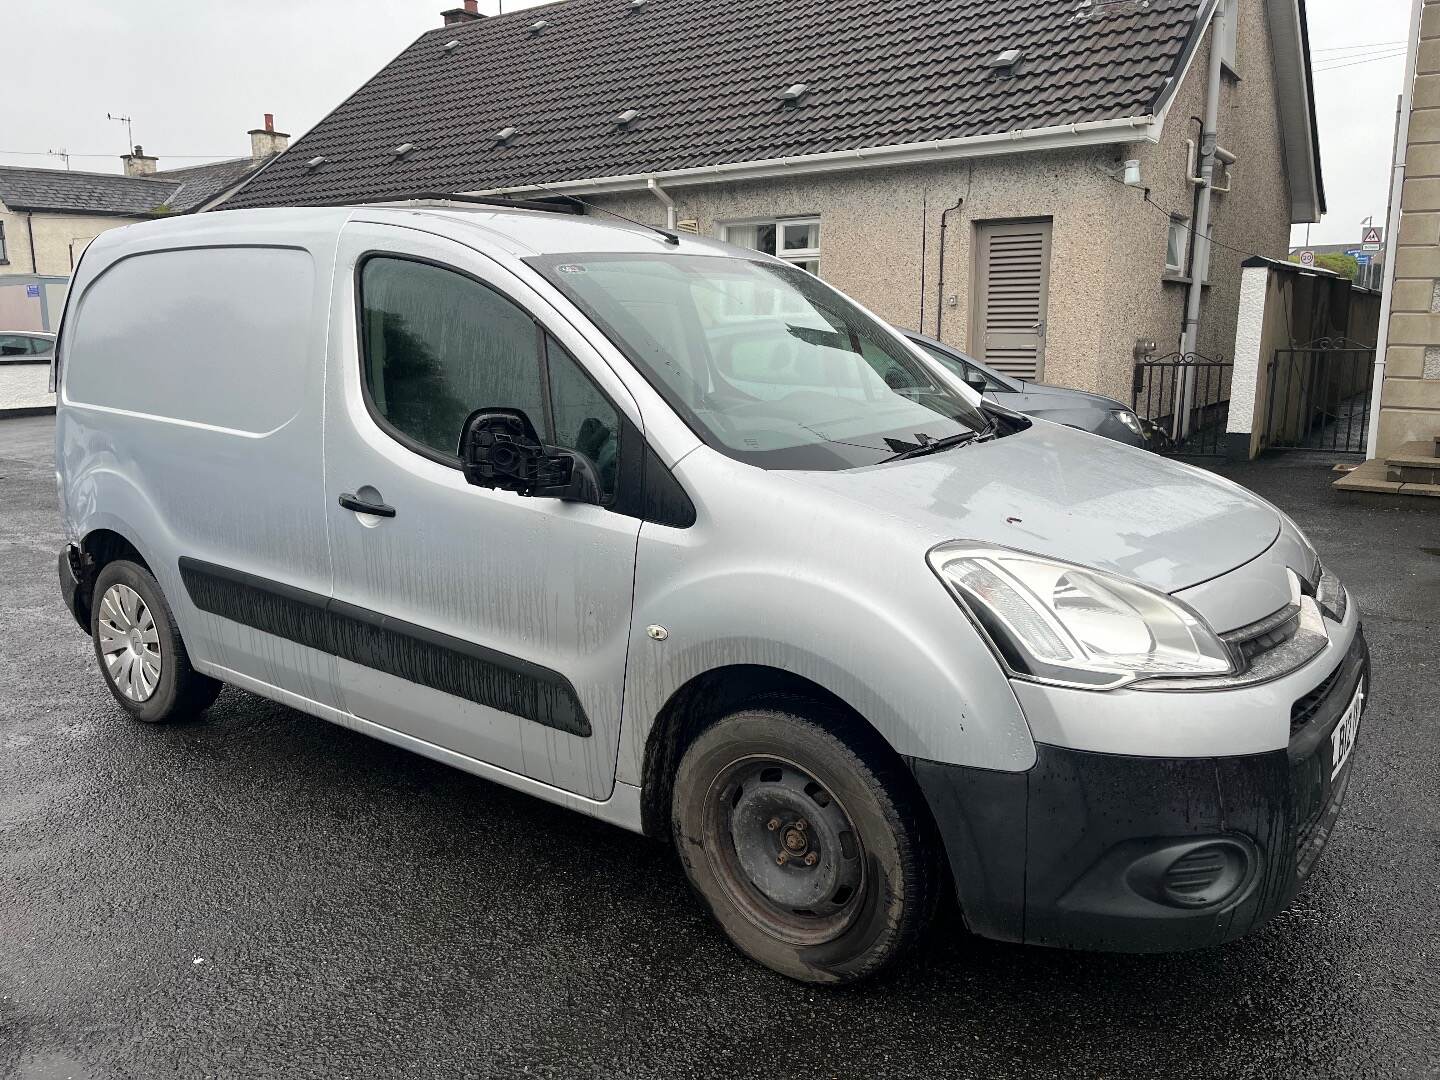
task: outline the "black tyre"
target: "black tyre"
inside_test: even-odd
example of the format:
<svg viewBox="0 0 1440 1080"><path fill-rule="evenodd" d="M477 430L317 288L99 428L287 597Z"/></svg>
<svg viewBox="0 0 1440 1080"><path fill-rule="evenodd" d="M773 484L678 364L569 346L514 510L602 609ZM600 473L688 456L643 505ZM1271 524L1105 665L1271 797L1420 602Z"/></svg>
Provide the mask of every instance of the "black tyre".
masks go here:
<svg viewBox="0 0 1440 1080"><path fill-rule="evenodd" d="M849 719L787 700L736 711L703 732L687 750L675 778L672 819L676 845L690 881L736 946L752 959L796 980L832 984L852 982L880 971L920 937L933 918L941 888L938 845L903 769L878 747L858 749L836 734Z"/></svg>
<svg viewBox="0 0 1440 1080"><path fill-rule="evenodd" d="M153 723L193 718L212 705L223 684L193 670L170 608L156 580L142 565L120 559L104 566L96 578L91 604L92 639L102 675L115 700L136 720Z"/></svg>

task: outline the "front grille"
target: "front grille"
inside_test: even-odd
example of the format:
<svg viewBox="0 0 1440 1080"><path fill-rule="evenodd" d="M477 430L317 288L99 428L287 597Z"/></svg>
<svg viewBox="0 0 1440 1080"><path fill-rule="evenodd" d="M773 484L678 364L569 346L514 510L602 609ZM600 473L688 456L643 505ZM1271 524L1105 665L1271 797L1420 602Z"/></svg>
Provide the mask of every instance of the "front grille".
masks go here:
<svg viewBox="0 0 1440 1080"><path fill-rule="evenodd" d="M1315 688L1294 702L1291 713L1290 732L1292 736L1306 726L1321 708L1336 688L1347 665L1342 663Z"/></svg>

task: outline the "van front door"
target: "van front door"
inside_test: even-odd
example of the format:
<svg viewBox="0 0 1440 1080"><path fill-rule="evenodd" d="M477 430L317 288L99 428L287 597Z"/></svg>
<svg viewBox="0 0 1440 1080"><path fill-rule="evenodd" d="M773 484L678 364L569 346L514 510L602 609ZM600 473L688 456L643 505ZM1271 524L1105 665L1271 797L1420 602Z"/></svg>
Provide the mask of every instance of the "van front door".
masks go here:
<svg viewBox="0 0 1440 1080"><path fill-rule="evenodd" d="M400 733L412 748L438 747L591 799L607 799L614 783L639 520L596 505L522 496L468 485L458 465L458 438L468 413L485 405L523 408L546 440L590 455L611 499L622 481L618 450L622 428L639 429L638 409L617 378L579 335L521 280L475 251L444 237L373 223L353 222L342 233L337 261L325 421L325 464L339 678L346 707L363 723Z"/></svg>

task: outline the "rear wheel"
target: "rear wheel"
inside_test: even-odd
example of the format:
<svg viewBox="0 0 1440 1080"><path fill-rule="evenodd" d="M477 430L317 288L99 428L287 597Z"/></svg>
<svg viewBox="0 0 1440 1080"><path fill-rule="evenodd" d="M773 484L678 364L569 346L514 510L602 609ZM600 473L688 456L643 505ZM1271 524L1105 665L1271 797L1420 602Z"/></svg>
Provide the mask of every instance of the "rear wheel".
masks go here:
<svg viewBox="0 0 1440 1080"><path fill-rule="evenodd" d="M124 559L108 563L97 576L91 602L92 638L102 674L115 700L134 718L145 722L161 722L193 717L210 707L223 684L193 670L171 611L156 580L144 567Z"/></svg>
<svg viewBox="0 0 1440 1080"><path fill-rule="evenodd" d="M756 707L729 715L698 736L684 756L676 777L673 810L674 837L688 876L732 941L751 958L789 977L816 983L849 983L882 969L918 938L932 919L939 891L938 852L901 767L876 750L858 751L837 734L843 719L822 710L795 711L788 700L776 708Z"/></svg>

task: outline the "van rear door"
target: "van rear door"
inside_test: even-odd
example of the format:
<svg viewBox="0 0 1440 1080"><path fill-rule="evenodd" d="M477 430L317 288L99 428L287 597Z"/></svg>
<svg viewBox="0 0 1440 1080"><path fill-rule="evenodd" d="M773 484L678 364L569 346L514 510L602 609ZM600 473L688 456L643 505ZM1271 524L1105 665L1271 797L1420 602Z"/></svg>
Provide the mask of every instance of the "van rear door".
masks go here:
<svg viewBox="0 0 1440 1080"><path fill-rule="evenodd" d="M455 241L412 229L360 221L344 227L337 257L325 427L328 530L334 570L334 614L346 624L337 661L345 704L360 720L589 798L607 799L614 782L639 520L598 506L522 496L468 485L457 463L459 432L470 411L483 406L522 407L546 439L590 454L607 486L617 484L616 451L623 413L638 428L638 407L582 338L521 281L490 259Z"/></svg>

